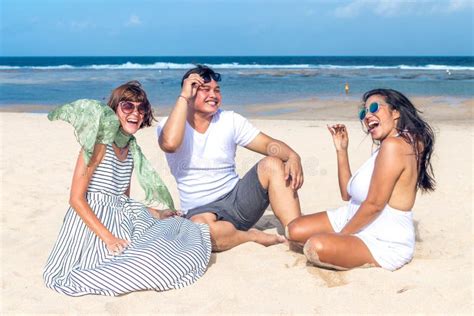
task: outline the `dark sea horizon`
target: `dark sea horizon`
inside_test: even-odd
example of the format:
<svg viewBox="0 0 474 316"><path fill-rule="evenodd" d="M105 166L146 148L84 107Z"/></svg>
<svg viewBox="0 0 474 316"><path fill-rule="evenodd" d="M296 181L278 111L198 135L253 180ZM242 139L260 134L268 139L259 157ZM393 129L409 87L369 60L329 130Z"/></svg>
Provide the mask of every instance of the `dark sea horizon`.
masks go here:
<svg viewBox="0 0 474 316"><path fill-rule="evenodd" d="M470 99L474 97L474 56L168 56L153 57L149 56L79 56L77 57L0 57L0 107L26 107L36 105L54 106L82 98L107 100L111 90L122 83L132 80L139 80L147 92L153 106L171 106L180 92L180 83L182 75L196 64L206 64L222 74L221 88L223 95L223 104L237 106L283 102L312 98L345 98L344 87L345 83L350 84L350 98L359 99L364 92L374 88L392 88L400 91L410 97L419 96L439 96L460 99Z"/></svg>

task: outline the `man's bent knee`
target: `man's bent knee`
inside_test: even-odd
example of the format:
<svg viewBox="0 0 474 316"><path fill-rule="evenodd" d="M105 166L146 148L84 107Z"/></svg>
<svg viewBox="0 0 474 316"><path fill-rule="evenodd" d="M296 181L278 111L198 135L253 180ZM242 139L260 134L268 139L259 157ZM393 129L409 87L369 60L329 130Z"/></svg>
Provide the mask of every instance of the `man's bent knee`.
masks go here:
<svg viewBox="0 0 474 316"><path fill-rule="evenodd" d="M258 164L258 172L261 173L269 173L280 172L284 171L284 164L282 160L276 157L264 157L266 158L261 159Z"/></svg>
<svg viewBox="0 0 474 316"><path fill-rule="evenodd" d="M284 172L284 164L282 160L278 158L274 157L266 157L259 161L257 171L258 176L259 180L265 189L267 186L269 181L275 177L283 178Z"/></svg>

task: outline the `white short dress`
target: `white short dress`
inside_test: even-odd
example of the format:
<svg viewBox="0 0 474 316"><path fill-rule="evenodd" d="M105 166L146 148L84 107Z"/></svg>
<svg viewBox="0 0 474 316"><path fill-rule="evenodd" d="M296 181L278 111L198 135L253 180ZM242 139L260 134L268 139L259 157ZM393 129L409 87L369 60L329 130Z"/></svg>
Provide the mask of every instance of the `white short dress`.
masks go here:
<svg viewBox="0 0 474 316"><path fill-rule="evenodd" d="M208 226L204 224L196 224L184 218L176 217L160 220L153 218L144 205L129 198L124 193L129 186L133 165L133 161L130 151L126 160L122 161L117 158L111 145L107 145L105 157L94 172L87 191L87 201L98 218L114 236L130 241L130 245L119 255L115 256L109 253L103 241L88 228L71 206L66 213L60 233L46 264L43 276L46 286L58 292L71 296L79 296L89 294L115 296L141 290L149 290L162 291L181 288L191 284L201 277L205 272L210 259L212 245Z"/></svg>
<svg viewBox="0 0 474 316"><path fill-rule="evenodd" d="M382 268L392 271L398 269L410 261L413 257L415 245L415 235L412 211L402 211L392 208L387 204L377 218L359 232L354 235L361 239L366 245L377 262ZM355 173L349 181L347 189L351 199L348 204L339 208L331 210L327 212L331 225L336 232L340 232L355 214L362 203L367 197L376 158L378 154L378 149Z"/></svg>

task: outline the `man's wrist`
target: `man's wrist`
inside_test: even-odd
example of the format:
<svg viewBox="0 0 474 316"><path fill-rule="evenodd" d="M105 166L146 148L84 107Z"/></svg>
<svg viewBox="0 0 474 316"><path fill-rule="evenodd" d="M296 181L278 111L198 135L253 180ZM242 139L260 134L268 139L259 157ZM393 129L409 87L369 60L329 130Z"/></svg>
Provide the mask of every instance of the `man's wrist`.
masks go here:
<svg viewBox="0 0 474 316"><path fill-rule="evenodd" d="M289 157L288 155L288 160L293 159L301 160L300 156L295 152L290 152Z"/></svg>
<svg viewBox="0 0 474 316"><path fill-rule="evenodd" d="M188 105L189 103L189 98L181 94L178 96L178 100L181 99L183 99Z"/></svg>

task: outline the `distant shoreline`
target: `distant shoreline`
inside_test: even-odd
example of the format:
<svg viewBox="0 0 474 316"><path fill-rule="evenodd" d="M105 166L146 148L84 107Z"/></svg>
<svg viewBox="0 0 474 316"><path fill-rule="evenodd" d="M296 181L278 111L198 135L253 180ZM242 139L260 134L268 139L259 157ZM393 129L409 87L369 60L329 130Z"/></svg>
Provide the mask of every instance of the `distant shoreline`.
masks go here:
<svg viewBox="0 0 474 316"><path fill-rule="evenodd" d="M351 95L346 97L315 97L283 102L258 103L247 105L240 105L224 104L221 109L235 111L251 119L298 120L324 120L357 121L357 108L360 103L360 98ZM470 98L446 96L416 96L410 98L415 105L429 121L441 122L473 123L474 98ZM19 104L17 105L0 105L0 112L45 114L54 108L54 105L47 105ZM173 105L164 105L154 107L155 112L158 117L167 116L170 112Z"/></svg>

